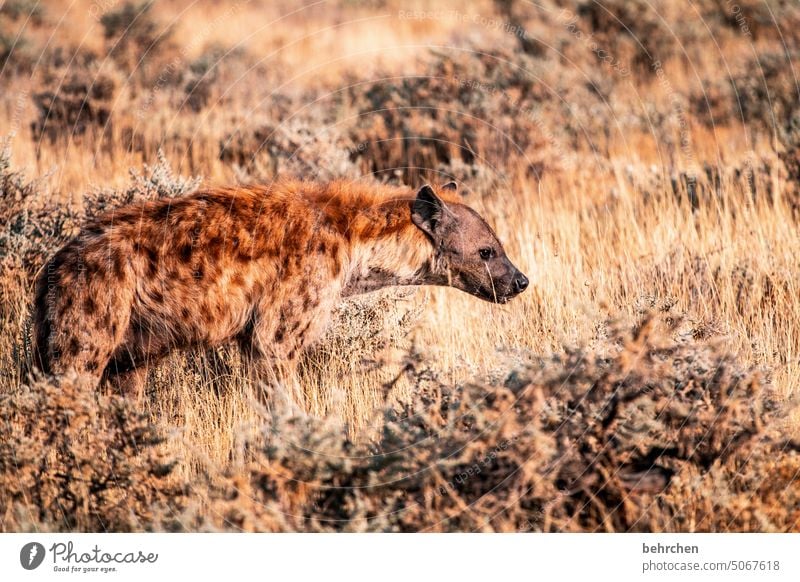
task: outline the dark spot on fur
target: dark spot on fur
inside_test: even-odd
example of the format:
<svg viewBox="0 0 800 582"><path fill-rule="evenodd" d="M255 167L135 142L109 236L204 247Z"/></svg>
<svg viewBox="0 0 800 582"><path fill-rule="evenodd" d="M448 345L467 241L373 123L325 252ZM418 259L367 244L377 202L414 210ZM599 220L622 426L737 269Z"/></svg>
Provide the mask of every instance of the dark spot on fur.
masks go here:
<svg viewBox="0 0 800 582"><path fill-rule="evenodd" d="M284 275L285 275L290 272L291 264L291 254L287 252L287 253L284 254L282 262L282 271Z"/></svg>
<svg viewBox="0 0 800 582"><path fill-rule="evenodd" d="M185 244L178 248L178 255L181 262L186 263L190 262L192 255L192 250L193 252L192 246L188 244Z"/></svg>
<svg viewBox="0 0 800 582"><path fill-rule="evenodd" d="M100 235L104 234L104 229L102 224L95 222L84 227L82 234L87 238L100 236Z"/></svg>
<svg viewBox="0 0 800 582"><path fill-rule="evenodd" d="M311 293L308 287L304 287L301 295L303 304L303 308L307 311L312 302L311 299Z"/></svg>
<svg viewBox="0 0 800 582"><path fill-rule="evenodd" d="M284 339L285 335L285 327L283 323L280 323L276 330L274 338L277 343L282 343Z"/></svg>
<svg viewBox="0 0 800 582"><path fill-rule="evenodd" d="M97 308L96 303L92 297L87 297L84 301L83 307L87 315L92 315L96 312Z"/></svg>
<svg viewBox="0 0 800 582"><path fill-rule="evenodd" d="M76 357L80 351L80 345L77 339L73 337L70 341L68 347L67 351L70 357Z"/></svg>
<svg viewBox="0 0 800 582"><path fill-rule="evenodd" d="M148 247L141 247L146 257L147 273L150 276L154 276L158 269L158 256L156 252L152 249Z"/></svg>
<svg viewBox="0 0 800 582"><path fill-rule="evenodd" d="M219 260L221 253L223 242L222 238L218 236L215 236L208 241L207 246L208 252L213 261Z"/></svg>
<svg viewBox="0 0 800 582"><path fill-rule="evenodd" d="M170 213L171 209L170 203L159 205L152 214L153 219L160 222L165 221L168 217Z"/></svg>
<svg viewBox="0 0 800 582"><path fill-rule="evenodd" d="M86 370L90 372L95 372L99 369L99 364L100 363L95 360L93 360L86 363Z"/></svg>
<svg viewBox="0 0 800 582"><path fill-rule="evenodd" d="M92 278L103 271L102 266L94 261L86 261L83 265L83 270L88 280Z"/></svg>
<svg viewBox="0 0 800 582"><path fill-rule="evenodd" d="M115 252L112 258L113 266L113 270L114 276L118 279L123 279L125 274L124 269L124 259L120 252Z"/></svg>
<svg viewBox="0 0 800 582"><path fill-rule="evenodd" d="M158 263L158 258L159 260L158 253L153 249L145 246L144 250L148 260L153 263Z"/></svg>

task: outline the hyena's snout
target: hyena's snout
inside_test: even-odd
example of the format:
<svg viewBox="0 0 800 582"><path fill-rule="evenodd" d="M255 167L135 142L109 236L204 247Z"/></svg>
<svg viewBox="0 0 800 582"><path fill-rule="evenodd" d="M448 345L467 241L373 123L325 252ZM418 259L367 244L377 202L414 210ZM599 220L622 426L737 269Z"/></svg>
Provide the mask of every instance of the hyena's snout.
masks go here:
<svg viewBox="0 0 800 582"><path fill-rule="evenodd" d="M517 269L515 274L513 277L511 287L513 294L516 295L521 293L528 287L529 283L529 279L522 272Z"/></svg>
<svg viewBox="0 0 800 582"><path fill-rule="evenodd" d="M500 292L497 296L496 301L500 303L505 303L525 291L529 285L529 280L526 275L509 261L508 264L508 274L500 286Z"/></svg>
<svg viewBox="0 0 800 582"><path fill-rule="evenodd" d="M530 283L528 277L521 271L509 260L506 257L502 262L503 268L497 269L496 273L491 275L485 285L485 289L477 296L494 303L505 304L526 290Z"/></svg>

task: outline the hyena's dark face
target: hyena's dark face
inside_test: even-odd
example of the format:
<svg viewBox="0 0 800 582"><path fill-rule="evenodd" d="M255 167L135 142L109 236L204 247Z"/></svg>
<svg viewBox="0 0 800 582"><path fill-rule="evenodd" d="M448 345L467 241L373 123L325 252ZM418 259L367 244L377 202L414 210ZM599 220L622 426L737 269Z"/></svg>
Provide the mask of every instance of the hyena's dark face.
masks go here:
<svg viewBox="0 0 800 582"><path fill-rule="evenodd" d="M412 208L412 221L429 236L436 249L437 260L432 275L437 282L452 286L485 300L496 303L505 303L528 287L528 279L507 257L502 245L488 224L473 210L462 204L445 203L438 197L430 186L425 186L419 190ZM450 183L442 188L455 190L455 183Z"/></svg>

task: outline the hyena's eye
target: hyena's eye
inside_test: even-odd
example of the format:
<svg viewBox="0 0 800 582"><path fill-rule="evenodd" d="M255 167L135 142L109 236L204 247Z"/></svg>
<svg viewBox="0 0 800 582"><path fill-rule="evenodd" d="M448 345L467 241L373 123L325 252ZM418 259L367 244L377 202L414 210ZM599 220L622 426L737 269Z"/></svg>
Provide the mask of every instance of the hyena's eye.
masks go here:
<svg viewBox="0 0 800 582"><path fill-rule="evenodd" d="M496 255L495 250L492 248L487 247L485 248L480 248L479 252L481 259L486 260L488 260L492 258Z"/></svg>

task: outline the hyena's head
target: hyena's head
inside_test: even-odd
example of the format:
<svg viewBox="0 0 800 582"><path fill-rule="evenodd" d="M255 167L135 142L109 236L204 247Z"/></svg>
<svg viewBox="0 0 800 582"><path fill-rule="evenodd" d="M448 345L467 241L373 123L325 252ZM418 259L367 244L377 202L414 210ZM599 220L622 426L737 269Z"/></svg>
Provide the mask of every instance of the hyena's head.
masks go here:
<svg viewBox="0 0 800 582"><path fill-rule="evenodd" d="M527 278L509 259L496 235L488 224L475 211L463 204L443 201L427 184L419 190L411 208L411 221L426 234L435 248L435 258L430 275L431 280L441 284L450 285L487 301L498 303L505 303L526 289L529 282ZM456 191L456 184L451 182L441 188L446 194Z"/></svg>

